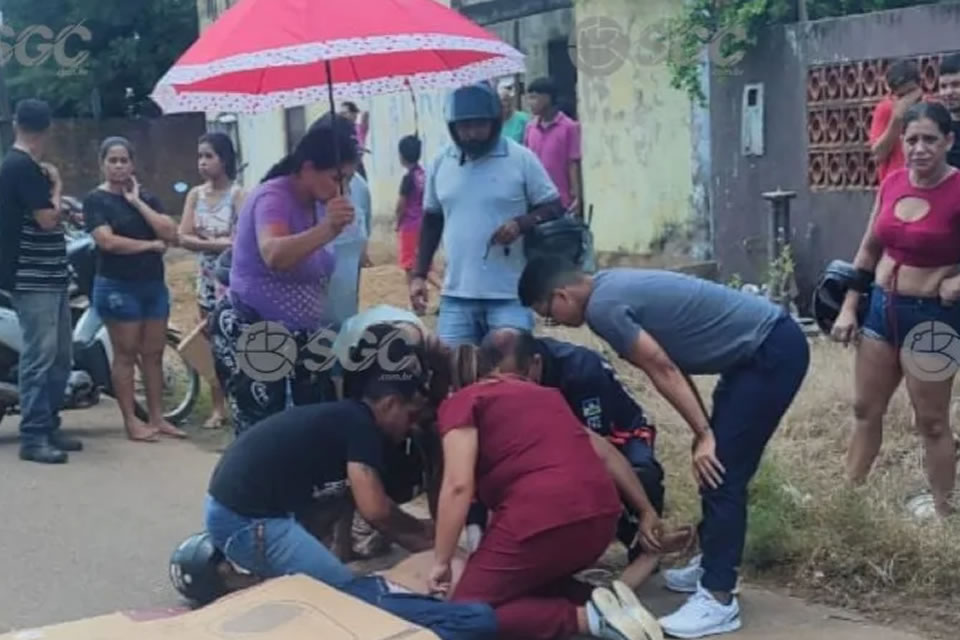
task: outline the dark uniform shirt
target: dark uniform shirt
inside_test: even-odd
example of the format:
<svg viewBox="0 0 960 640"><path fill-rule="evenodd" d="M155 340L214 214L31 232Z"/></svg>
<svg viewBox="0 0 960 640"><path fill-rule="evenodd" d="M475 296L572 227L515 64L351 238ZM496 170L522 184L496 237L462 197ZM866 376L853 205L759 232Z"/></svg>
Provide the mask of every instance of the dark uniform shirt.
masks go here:
<svg viewBox="0 0 960 640"><path fill-rule="evenodd" d="M601 355L587 348L549 338L537 338L538 349L543 360L542 385L559 389L573 411L588 428L620 445L633 438L645 439L652 447L656 428L649 424L641 407L629 394L617 378L612 365Z"/></svg>

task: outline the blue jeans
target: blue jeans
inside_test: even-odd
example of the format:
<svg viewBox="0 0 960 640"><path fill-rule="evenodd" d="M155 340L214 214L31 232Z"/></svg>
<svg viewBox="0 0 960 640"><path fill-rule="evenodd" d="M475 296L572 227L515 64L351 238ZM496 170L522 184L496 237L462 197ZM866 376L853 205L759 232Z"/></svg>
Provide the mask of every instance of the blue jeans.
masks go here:
<svg viewBox="0 0 960 640"><path fill-rule="evenodd" d="M514 328L524 330L532 330L534 326L533 312L524 306L517 300L491 300L442 296L440 304L436 331L438 338L450 347L454 347L466 344L478 345L490 331L502 328Z"/></svg>
<svg viewBox="0 0 960 640"><path fill-rule="evenodd" d="M726 471L719 489L701 489L703 517L699 532L703 554L702 565L704 572L702 584L707 590L729 592L735 586L746 537L748 485L758 468L764 450L801 385L809 366L809 347L806 336L792 319L784 314L755 354L746 362L723 374L714 392L711 426L716 442L716 454Z"/></svg>
<svg viewBox="0 0 960 640"><path fill-rule="evenodd" d="M391 593L385 581L377 576L356 578L342 589L345 593L405 620L430 630L442 640L480 640L494 637L497 630L497 623L494 611L489 604L481 603L449 602L417 594Z"/></svg>
<svg viewBox="0 0 960 640"><path fill-rule="evenodd" d="M240 515L217 502L213 497L208 495L205 502L206 529L211 536L216 547L233 563L257 576L265 579L301 573L338 589L355 579L354 574L315 537L300 525L293 516L268 518L253 518Z"/></svg>
<svg viewBox="0 0 960 640"><path fill-rule="evenodd" d="M17 313L23 337L23 347L19 362L19 388L21 413L20 432L22 446L35 446L45 443L50 434L60 427L59 411L62 407L67 384L72 367L72 324L67 291L61 292L14 292L12 296L13 306Z"/></svg>

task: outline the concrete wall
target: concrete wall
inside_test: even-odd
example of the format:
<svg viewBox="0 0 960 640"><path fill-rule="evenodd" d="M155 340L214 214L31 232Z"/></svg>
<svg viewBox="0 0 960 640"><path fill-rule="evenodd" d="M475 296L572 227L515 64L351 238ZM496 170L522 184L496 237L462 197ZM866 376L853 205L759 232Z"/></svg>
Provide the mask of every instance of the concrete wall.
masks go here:
<svg viewBox="0 0 960 640"><path fill-rule="evenodd" d="M643 64L630 55L623 65L609 75L595 74L581 65L578 82L579 114L582 127L584 188L587 208L594 207L593 229L597 251L648 256L665 253L678 253L696 259L709 257L692 198L693 152L690 103L686 94L669 86L670 78L664 63ZM641 30L652 22L672 14L676 7L675 0L577 0L576 17L579 24L590 18L614 19L627 33L632 47L638 43Z"/></svg>
<svg viewBox="0 0 960 640"><path fill-rule="evenodd" d="M65 194L81 198L103 181L98 155L100 142L108 136L123 136L130 140L136 151L135 162L137 174L143 186L162 201L167 212L179 216L182 211L185 194L176 193L172 185L181 181L194 186L199 180L197 169L197 139L206 130L203 115L168 115L162 118L137 120L117 119L90 120L84 119L54 120L47 154L58 167L64 182Z"/></svg>
<svg viewBox="0 0 960 640"><path fill-rule="evenodd" d="M723 277L736 273L753 280L763 277L768 259L766 248L770 217L761 193L779 188L798 192L792 207L792 229L798 281L804 301L824 264L833 258L851 259L864 230L874 197L872 188L811 188L808 184L808 67L882 58L929 55L960 49L960 3L945 3L770 29L740 65L737 74L713 75L710 88L712 167L713 182L711 192L715 230L715 250ZM745 157L740 150L742 94L747 83L763 83L765 95L765 154L761 157ZM874 100L865 101L867 113Z"/></svg>

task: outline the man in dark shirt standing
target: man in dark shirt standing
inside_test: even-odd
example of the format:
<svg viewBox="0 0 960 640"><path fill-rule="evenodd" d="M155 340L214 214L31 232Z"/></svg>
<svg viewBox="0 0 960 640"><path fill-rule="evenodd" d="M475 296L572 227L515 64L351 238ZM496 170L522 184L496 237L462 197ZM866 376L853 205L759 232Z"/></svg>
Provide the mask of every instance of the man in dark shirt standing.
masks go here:
<svg viewBox="0 0 960 640"><path fill-rule="evenodd" d="M939 92L941 100L950 112L952 117L952 130L955 138L953 146L948 152L948 163L952 166L960 168L960 53L953 53L943 58L940 67Z"/></svg>
<svg viewBox="0 0 960 640"><path fill-rule="evenodd" d="M29 99L18 103L15 116L16 142L0 166L0 288L10 293L23 332L23 345L19 363L19 388L21 412L21 459L48 464L67 462L67 451L78 451L83 448L80 442L66 437L60 432L60 411L72 363L71 340L71 320L68 302L68 270L65 241L59 210L62 185L59 173L53 165L39 160L43 153L51 122L50 107L43 101Z"/></svg>

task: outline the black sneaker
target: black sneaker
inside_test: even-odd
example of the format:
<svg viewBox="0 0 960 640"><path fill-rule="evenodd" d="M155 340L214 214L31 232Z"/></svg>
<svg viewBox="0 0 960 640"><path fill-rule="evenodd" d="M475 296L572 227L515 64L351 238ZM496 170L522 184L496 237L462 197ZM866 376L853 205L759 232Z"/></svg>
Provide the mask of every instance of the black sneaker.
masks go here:
<svg viewBox="0 0 960 640"><path fill-rule="evenodd" d="M69 458L67 453L48 444L44 444L36 445L21 446L19 455L21 460L47 464L65 464Z"/></svg>
<svg viewBox="0 0 960 640"><path fill-rule="evenodd" d="M78 452L83 450L83 445L80 440L68 436L59 431L56 431L49 436L49 443L54 448L66 452Z"/></svg>

